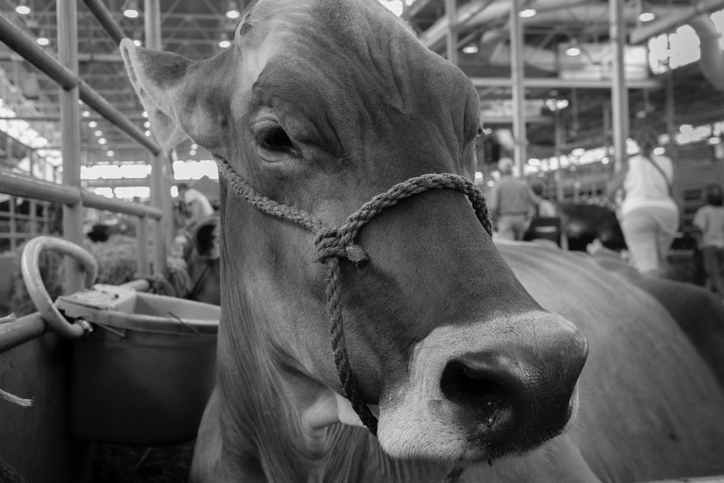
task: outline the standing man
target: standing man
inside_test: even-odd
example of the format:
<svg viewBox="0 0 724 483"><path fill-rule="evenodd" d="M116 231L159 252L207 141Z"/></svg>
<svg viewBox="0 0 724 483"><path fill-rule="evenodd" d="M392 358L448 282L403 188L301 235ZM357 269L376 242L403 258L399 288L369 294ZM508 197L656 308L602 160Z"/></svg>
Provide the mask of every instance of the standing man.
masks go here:
<svg viewBox="0 0 724 483"><path fill-rule="evenodd" d="M501 177L494 187L489 203L493 221L497 220L497 231L500 238L510 240L522 240L527 227L528 221L541 201L532 191L526 182L513 176L513 160L509 158L501 158L498 164L498 169L501 173Z"/></svg>
<svg viewBox="0 0 724 483"><path fill-rule="evenodd" d="M214 212L213 208L207 197L197 190L191 188L185 183L179 183L178 188L179 199L183 202L183 211L186 215L186 220L185 224L186 228L190 230L200 221L213 214Z"/></svg>

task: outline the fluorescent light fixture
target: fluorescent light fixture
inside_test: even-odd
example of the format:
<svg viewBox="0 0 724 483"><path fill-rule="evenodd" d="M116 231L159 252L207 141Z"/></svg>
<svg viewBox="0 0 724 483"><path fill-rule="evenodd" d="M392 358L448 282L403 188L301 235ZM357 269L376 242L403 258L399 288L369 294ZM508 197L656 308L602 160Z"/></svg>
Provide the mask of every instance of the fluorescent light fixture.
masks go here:
<svg viewBox="0 0 724 483"><path fill-rule="evenodd" d="M575 57L580 55L581 54L581 50L579 46L577 45L571 45L565 50L565 54L568 56Z"/></svg>
<svg viewBox="0 0 724 483"><path fill-rule="evenodd" d="M522 18L529 18L534 16L538 13L535 9L531 8L526 8L528 9L521 10L519 13L519 17Z"/></svg>
<svg viewBox="0 0 724 483"><path fill-rule="evenodd" d="M21 0L15 9L16 12L21 15L27 15L31 13L31 9L28 4L28 0Z"/></svg>
<svg viewBox="0 0 724 483"><path fill-rule="evenodd" d="M530 158L527 163L532 166L540 166L541 162L539 159L535 158Z"/></svg>
<svg viewBox="0 0 724 483"><path fill-rule="evenodd" d="M16 12L19 14L24 15L28 15L30 12L31 14L31 9L29 7L21 5L20 5L16 7Z"/></svg>
<svg viewBox="0 0 724 483"><path fill-rule="evenodd" d="M231 45L231 41L230 43L228 35L225 31L221 35L219 43L218 41L218 46L223 49L229 48Z"/></svg>
<svg viewBox="0 0 724 483"><path fill-rule="evenodd" d="M138 4L137 0L127 0L124 6L123 11L123 15L128 18L135 18L139 17Z"/></svg>
<svg viewBox="0 0 724 483"><path fill-rule="evenodd" d="M226 17L233 20L238 18L240 17L240 13L237 7L236 1L234 0L230 0L228 4L227 12L225 13Z"/></svg>
<svg viewBox="0 0 724 483"><path fill-rule="evenodd" d="M477 45L473 43L474 44L469 44L465 46L462 50L463 53L469 54L473 54L477 53L479 49Z"/></svg>

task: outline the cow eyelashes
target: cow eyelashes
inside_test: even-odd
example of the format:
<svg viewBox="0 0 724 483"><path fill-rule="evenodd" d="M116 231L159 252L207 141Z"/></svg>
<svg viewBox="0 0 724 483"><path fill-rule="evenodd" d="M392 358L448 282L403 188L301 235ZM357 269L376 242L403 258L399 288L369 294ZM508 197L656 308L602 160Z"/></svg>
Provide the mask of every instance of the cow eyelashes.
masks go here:
<svg viewBox="0 0 724 483"><path fill-rule="evenodd" d="M293 149L294 146L291 140L285 131L278 126L277 126L262 130L257 137L259 144L264 148L276 151L281 151Z"/></svg>

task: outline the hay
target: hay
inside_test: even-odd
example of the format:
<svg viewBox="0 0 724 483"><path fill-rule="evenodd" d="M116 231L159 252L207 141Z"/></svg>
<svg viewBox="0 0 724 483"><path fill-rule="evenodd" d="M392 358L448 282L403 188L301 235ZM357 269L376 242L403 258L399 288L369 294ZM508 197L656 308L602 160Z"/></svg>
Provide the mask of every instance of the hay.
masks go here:
<svg viewBox="0 0 724 483"><path fill-rule="evenodd" d="M93 464L93 483L180 483L186 481L191 464L193 454L194 440L181 445L162 447L131 446L107 444L101 444Z"/></svg>

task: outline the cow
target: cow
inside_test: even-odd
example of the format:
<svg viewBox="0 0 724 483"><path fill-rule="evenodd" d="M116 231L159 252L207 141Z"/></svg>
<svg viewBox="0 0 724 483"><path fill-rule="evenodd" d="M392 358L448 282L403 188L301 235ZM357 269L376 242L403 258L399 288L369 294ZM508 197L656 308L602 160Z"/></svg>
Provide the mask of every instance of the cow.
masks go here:
<svg viewBox="0 0 724 483"><path fill-rule="evenodd" d="M138 47L126 38L120 48L131 82L149 114L153 130L165 150L187 137L214 153L221 175L221 304L216 385L199 430L189 481L334 481L357 482L523 481L572 482L620 481L673 474L704 474L724 470L721 458L724 394L706 365L676 329L670 315L652 297L607 275L599 266L558 251L493 244L485 201L472 183L479 108L477 91L461 71L424 47L407 25L374 0L260 0L238 26L232 48L202 62ZM589 347L581 332L591 337L593 366L583 368Z"/></svg>
<svg viewBox="0 0 724 483"><path fill-rule="evenodd" d="M565 238L564 248L574 251L586 251L589 244L597 240L606 248L611 250L620 251L626 248L626 242L615 212L608 207L595 204L575 202L556 202L555 206L560 220L560 232ZM533 230L529 230L523 238L527 241L537 238Z"/></svg>

